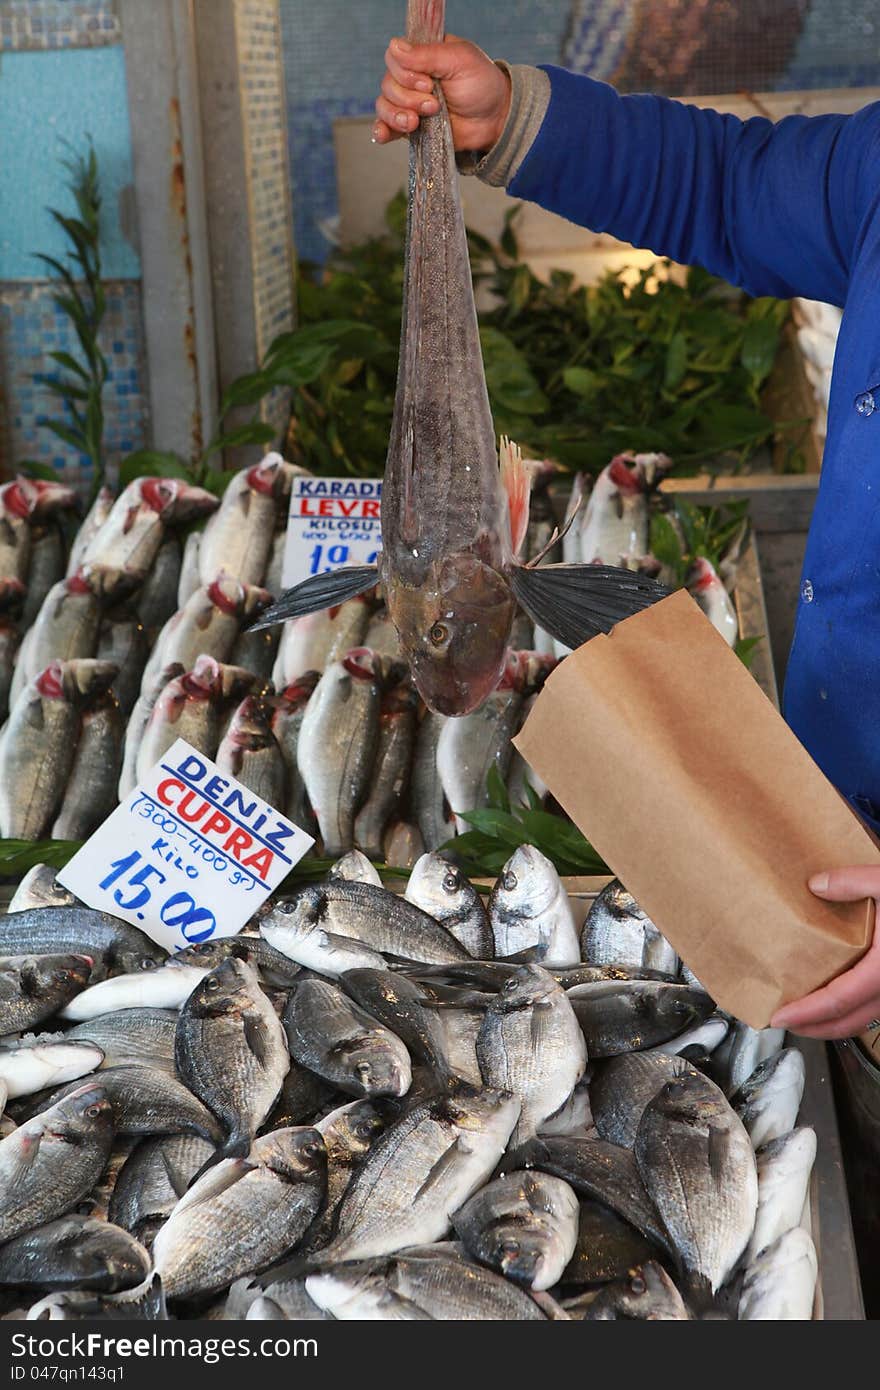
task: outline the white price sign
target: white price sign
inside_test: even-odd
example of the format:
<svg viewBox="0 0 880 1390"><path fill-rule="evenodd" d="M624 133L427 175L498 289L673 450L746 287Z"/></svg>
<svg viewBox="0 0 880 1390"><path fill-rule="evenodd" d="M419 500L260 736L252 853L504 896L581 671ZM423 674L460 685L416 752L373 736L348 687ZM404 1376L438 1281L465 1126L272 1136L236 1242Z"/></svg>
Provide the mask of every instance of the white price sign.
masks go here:
<svg viewBox="0 0 880 1390"><path fill-rule="evenodd" d="M221 774L214 763L183 740L178 740L143 781L94 833L58 875L59 881L91 907L123 918L171 952L215 938L235 935L314 843L312 837L230 776Z"/></svg>
<svg viewBox="0 0 880 1390"><path fill-rule="evenodd" d="M377 479L341 479L294 477L292 486L282 573L282 585L286 589L313 575L331 571L341 566L374 564L381 549L380 509L382 482Z"/></svg>

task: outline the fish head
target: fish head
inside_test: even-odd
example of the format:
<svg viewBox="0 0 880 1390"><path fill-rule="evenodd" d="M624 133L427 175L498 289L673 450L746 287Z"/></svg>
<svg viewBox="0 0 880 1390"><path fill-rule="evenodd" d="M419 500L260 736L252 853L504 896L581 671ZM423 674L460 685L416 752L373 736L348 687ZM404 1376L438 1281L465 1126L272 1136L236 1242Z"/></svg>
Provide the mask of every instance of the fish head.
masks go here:
<svg viewBox="0 0 880 1390"><path fill-rule="evenodd" d="M166 954L161 946L144 937L142 945L135 948L111 946L105 954L105 963L108 969L112 968L114 973L127 974L134 974L157 969L167 960Z"/></svg>
<svg viewBox="0 0 880 1390"><path fill-rule="evenodd" d="M8 516L24 521L33 514L37 506L39 496L35 482L20 475L0 488L0 511Z"/></svg>
<svg viewBox="0 0 880 1390"><path fill-rule="evenodd" d="M563 992L558 982L548 971L536 964L526 964L517 968L504 983L490 1006L492 1012L504 1014L532 1008L550 1006Z"/></svg>
<svg viewBox="0 0 880 1390"><path fill-rule="evenodd" d="M207 597L211 605L227 616L240 618L244 611L246 588L238 579L222 571L206 588Z"/></svg>
<svg viewBox="0 0 880 1390"><path fill-rule="evenodd" d="M53 995L65 995L72 990L80 991L84 989L89 980L94 962L91 957L81 954L63 955L42 955L28 958L21 968L20 979L22 992L30 998L43 998Z"/></svg>
<svg viewBox="0 0 880 1390"><path fill-rule="evenodd" d="M508 1220L483 1232L481 1258L485 1258L491 1267L499 1269L510 1280L526 1289L543 1287L543 1276L547 1267L551 1234L545 1223L526 1217L515 1220Z"/></svg>
<svg viewBox="0 0 880 1390"><path fill-rule="evenodd" d="M253 1143L250 1158L290 1182L324 1183L327 1163L327 1154L323 1136L316 1128L304 1126L278 1129L260 1137Z"/></svg>
<svg viewBox="0 0 880 1390"><path fill-rule="evenodd" d="M364 1096L387 1096L401 1097L408 1091L412 1080L412 1076L408 1053L402 1046L394 1047L392 1037L384 1030L377 1030L358 1037L349 1051L344 1045L334 1050L341 1059L346 1056L351 1086L359 1088Z"/></svg>
<svg viewBox="0 0 880 1390"><path fill-rule="evenodd" d="M276 945L279 950L283 950L283 942L304 938L317 928L321 928L328 912L327 896L319 884L302 889L295 897L277 899L259 922L261 935L272 945Z"/></svg>
<svg viewBox="0 0 880 1390"><path fill-rule="evenodd" d="M438 851L423 853L411 870L405 894L407 899L431 915L437 915L440 921L452 914L468 908L472 903L475 892L465 874L448 858Z"/></svg>
<svg viewBox="0 0 880 1390"><path fill-rule="evenodd" d="M473 555L459 553L429 566L424 580L414 585L382 572L388 608L417 688L428 707L441 715L460 716L477 709L496 688L504 670L509 637L516 605L505 577Z"/></svg>
<svg viewBox="0 0 880 1390"><path fill-rule="evenodd" d="M224 702L238 702L256 686L259 679L256 674L242 667L221 663L216 663L217 667L216 680L217 693Z"/></svg>
<svg viewBox="0 0 880 1390"><path fill-rule="evenodd" d="M105 1138L109 1145L114 1127L112 1104L103 1087L92 1083L87 1083L73 1091L37 1117L45 1134L69 1141L71 1135Z"/></svg>
<svg viewBox="0 0 880 1390"><path fill-rule="evenodd" d="M490 902L490 914L499 913L506 918L513 917L527 919L543 915L562 891L559 878L554 865L532 845L521 845L506 863L492 891Z"/></svg>
<svg viewBox="0 0 880 1390"><path fill-rule="evenodd" d="M284 461L278 452L270 452L265 455L261 462L249 468L246 473L247 484L251 491L268 496L280 495L285 487L290 491L290 478L284 466Z"/></svg>
<svg viewBox="0 0 880 1390"><path fill-rule="evenodd" d="M62 680L65 697L75 704L81 704L109 691L119 672L118 663L90 658L77 658L63 663L64 670Z"/></svg>
<svg viewBox="0 0 880 1390"><path fill-rule="evenodd" d="M238 1018L250 1011L253 994L258 985L256 973L243 959L226 955L200 982L192 992L187 1003L187 1010L196 1017L215 1018L224 1016Z"/></svg>
<svg viewBox="0 0 880 1390"><path fill-rule="evenodd" d="M487 1086L478 1088L465 1081L458 1081L446 1095L437 1098L432 1107L432 1115L439 1123L448 1125L465 1137L481 1134L491 1135L506 1145L519 1117L522 1101L507 1090Z"/></svg>
<svg viewBox="0 0 880 1390"><path fill-rule="evenodd" d="M646 1261L643 1265L633 1268L615 1288L617 1316L626 1319L655 1320L688 1320L688 1314L681 1295L666 1271L656 1261Z"/></svg>
<svg viewBox="0 0 880 1390"><path fill-rule="evenodd" d="M177 524L195 520L208 515L219 507L219 499L205 489L187 483L180 479L170 479L155 477L141 478L140 499L167 524Z"/></svg>
<svg viewBox="0 0 880 1390"><path fill-rule="evenodd" d="M320 679L320 673L316 671L307 671L301 675L292 683L285 687L278 698L283 704L285 713L294 713L306 706Z"/></svg>
<svg viewBox="0 0 880 1390"><path fill-rule="evenodd" d="M378 1137L387 1127L388 1121L370 1099L358 1100L336 1112L325 1136L325 1143L329 1139L331 1146L336 1149L343 1149L349 1156L361 1156L366 1153Z"/></svg>
<svg viewBox="0 0 880 1390"><path fill-rule="evenodd" d="M72 510L78 506L78 494L73 487L57 482L45 480L29 480L31 485L36 492L36 499L32 508L34 516L45 517L62 510Z"/></svg>

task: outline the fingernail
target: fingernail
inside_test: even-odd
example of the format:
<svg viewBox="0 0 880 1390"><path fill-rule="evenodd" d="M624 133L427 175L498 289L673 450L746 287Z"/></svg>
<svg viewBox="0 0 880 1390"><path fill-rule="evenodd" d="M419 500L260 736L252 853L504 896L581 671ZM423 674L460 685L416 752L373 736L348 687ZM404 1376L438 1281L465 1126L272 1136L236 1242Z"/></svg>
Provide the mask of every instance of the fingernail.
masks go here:
<svg viewBox="0 0 880 1390"><path fill-rule="evenodd" d="M396 49L401 52L407 53L411 51L412 45L402 38L395 38L392 43Z"/></svg>
<svg viewBox="0 0 880 1390"><path fill-rule="evenodd" d="M773 1028L784 1028L788 1026L790 1021L796 1017L796 1012L793 1012L787 1008L783 1008L775 1013L772 1017L769 1026Z"/></svg>
<svg viewBox="0 0 880 1390"><path fill-rule="evenodd" d="M432 82L428 79L419 78L414 84L416 89L419 90L428 92L432 91Z"/></svg>
<svg viewBox="0 0 880 1390"><path fill-rule="evenodd" d="M432 100L425 100L420 105L420 109L422 113L429 114L435 110L435 102Z"/></svg>
<svg viewBox="0 0 880 1390"><path fill-rule="evenodd" d="M380 132L378 125L374 125L371 134L371 142L375 144L379 142L379 138Z"/></svg>
<svg viewBox="0 0 880 1390"><path fill-rule="evenodd" d="M814 875L810 877L808 884L811 891L816 894L822 894L827 892L829 884L829 875L826 871Z"/></svg>
<svg viewBox="0 0 880 1390"><path fill-rule="evenodd" d="M408 118L406 113L400 112L395 118L396 123L400 128L405 129L408 123Z"/></svg>

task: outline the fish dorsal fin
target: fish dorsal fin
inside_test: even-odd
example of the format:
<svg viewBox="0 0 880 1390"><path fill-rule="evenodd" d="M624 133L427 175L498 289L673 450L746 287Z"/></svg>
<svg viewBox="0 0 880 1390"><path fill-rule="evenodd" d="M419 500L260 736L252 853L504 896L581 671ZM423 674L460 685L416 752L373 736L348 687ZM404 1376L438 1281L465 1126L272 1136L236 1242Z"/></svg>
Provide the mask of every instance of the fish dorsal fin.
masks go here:
<svg viewBox="0 0 880 1390"><path fill-rule="evenodd" d="M530 483L529 470L523 460L521 449L506 436L502 436L499 454L501 479L508 501L512 547L514 555L518 554L526 535L529 517Z"/></svg>

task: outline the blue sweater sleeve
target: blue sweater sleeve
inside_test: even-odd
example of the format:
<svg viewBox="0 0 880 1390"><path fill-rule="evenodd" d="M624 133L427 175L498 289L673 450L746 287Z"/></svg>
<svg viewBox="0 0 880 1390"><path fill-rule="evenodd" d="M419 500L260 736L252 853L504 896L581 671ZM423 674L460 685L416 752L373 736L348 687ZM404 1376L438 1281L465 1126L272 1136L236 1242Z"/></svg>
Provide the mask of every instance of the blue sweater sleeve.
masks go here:
<svg viewBox="0 0 880 1390"><path fill-rule="evenodd" d="M532 201L575 222L687 264L696 263L757 295L806 296L842 306L863 222L880 193L877 155L880 150L880 102L853 115L789 116L777 123L761 117L744 120L649 94L621 96L609 85L549 66L551 101L538 135L508 188L512 195Z"/></svg>

